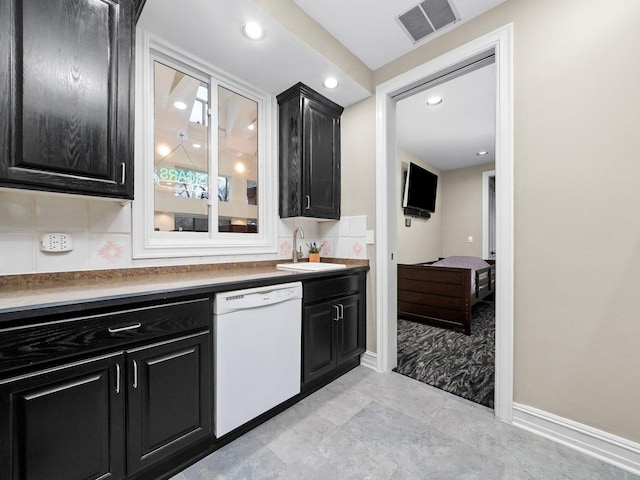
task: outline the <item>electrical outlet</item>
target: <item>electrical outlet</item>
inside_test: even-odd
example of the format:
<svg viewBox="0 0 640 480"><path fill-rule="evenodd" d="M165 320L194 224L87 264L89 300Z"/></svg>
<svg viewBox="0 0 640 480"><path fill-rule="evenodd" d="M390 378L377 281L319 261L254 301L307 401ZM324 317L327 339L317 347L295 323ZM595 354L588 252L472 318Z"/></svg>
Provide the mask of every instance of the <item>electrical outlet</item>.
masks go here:
<svg viewBox="0 0 640 480"><path fill-rule="evenodd" d="M468 243L473 243L473 236L468 236Z"/></svg>
<svg viewBox="0 0 640 480"><path fill-rule="evenodd" d="M73 250L73 238L70 234L62 233L51 233L47 234L43 234L40 239L40 250L46 252L64 252Z"/></svg>

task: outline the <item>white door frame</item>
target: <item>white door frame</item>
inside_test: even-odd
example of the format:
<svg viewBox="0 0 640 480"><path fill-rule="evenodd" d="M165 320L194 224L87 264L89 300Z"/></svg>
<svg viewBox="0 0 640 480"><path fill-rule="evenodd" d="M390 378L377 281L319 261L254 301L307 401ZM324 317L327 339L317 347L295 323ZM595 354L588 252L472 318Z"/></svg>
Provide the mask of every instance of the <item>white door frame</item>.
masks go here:
<svg viewBox="0 0 640 480"><path fill-rule="evenodd" d="M489 242L489 179L496 176L496 171L494 170L482 172L482 254L484 259L490 259Z"/></svg>
<svg viewBox="0 0 640 480"><path fill-rule="evenodd" d="M396 101L393 97L419 81L476 55L494 49L497 73L496 82L496 195L496 244L498 255L496 266L496 350L495 415L505 421L512 422L513 386L513 75L513 25L509 24L383 83L376 88L376 227L377 231L376 268L377 370L384 373L391 371L397 364L397 279L396 222L397 200L395 175L396 171Z"/></svg>

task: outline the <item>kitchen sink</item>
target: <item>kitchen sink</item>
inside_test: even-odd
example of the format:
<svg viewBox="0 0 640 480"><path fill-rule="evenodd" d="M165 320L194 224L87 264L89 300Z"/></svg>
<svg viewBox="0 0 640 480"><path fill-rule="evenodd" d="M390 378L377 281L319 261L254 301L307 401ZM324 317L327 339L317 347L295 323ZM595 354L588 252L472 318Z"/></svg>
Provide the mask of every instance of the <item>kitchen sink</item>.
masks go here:
<svg viewBox="0 0 640 480"><path fill-rule="evenodd" d="M346 268L346 265L342 264L329 263L313 262L300 262L296 263L291 263L277 264L275 268L283 270L299 271L312 272L333 270Z"/></svg>

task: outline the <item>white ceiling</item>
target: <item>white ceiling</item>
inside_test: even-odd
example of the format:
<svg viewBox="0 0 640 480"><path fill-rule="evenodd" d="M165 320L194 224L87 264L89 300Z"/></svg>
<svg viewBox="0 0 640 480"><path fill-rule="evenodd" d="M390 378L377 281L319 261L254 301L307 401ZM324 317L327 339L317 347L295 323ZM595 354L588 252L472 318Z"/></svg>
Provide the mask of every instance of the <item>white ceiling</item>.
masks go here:
<svg viewBox="0 0 640 480"><path fill-rule="evenodd" d="M368 97L372 94L255 5L250 0L179 0L147 0L137 27L144 29L177 47L198 57L231 75L240 78L254 87L271 94L279 94L298 82L302 82L344 107ZM252 41L244 37L241 32L242 26L249 21L258 21L266 31L262 41ZM337 77L341 86L334 90L328 90L321 83L329 75Z"/></svg>
<svg viewBox="0 0 640 480"><path fill-rule="evenodd" d="M376 69L408 53L415 48L504 2L506 0L449 0L459 15L460 21L444 28L425 38L415 45L395 18L422 2L418 0L294 0L296 3L372 70Z"/></svg>
<svg viewBox="0 0 640 480"><path fill-rule="evenodd" d="M484 67L412 96L397 103L397 141L398 145L437 168L444 171L495 162L495 93L496 89L495 70L495 62ZM439 96L444 100L441 104L432 107L426 106L426 99L433 96ZM488 150L489 155L479 156L475 153Z"/></svg>
<svg viewBox="0 0 640 480"><path fill-rule="evenodd" d="M278 94L298 82L302 82L344 107L369 97L371 93L249 0L180 0L147 0L137 28L144 29L174 46L267 93ZM446 99L443 104L428 111L424 105L424 92L398 104L398 141L401 146L440 169L445 170L493 161L493 113L495 81L478 72L436 87ZM293 0L365 63L374 68L402 56L435 36L431 35L415 46L394 18L417 4L417 0L322 0ZM505 0L452 0L462 21L438 31L437 35L499 4ZM265 35L262 41L250 41L241 34L242 26L249 21L257 21L264 27ZM339 88L327 90L321 83L329 74L339 79ZM474 154L481 149L488 150L491 156L479 157Z"/></svg>

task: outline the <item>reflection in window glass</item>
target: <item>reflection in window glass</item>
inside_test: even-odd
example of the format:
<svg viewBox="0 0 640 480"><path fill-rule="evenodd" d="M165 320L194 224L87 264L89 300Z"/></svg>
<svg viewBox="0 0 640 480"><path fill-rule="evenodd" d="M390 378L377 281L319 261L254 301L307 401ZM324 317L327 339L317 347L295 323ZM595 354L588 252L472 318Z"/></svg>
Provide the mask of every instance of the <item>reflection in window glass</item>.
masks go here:
<svg viewBox="0 0 640 480"><path fill-rule="evenodd" d="M223 87L218 87L218 175L229 179L230 184L239 186L228 190L228 201L223 201L219 196L218 232L246 233L258 233L258 218L257 183L254 179L258 178L258 105L256 101L252 100ZM249 201L249 183L254 193ZM247 189L242 188L246 184Z"/></svg>
<svg viewBox="0 0 640 480"><path fill-rule="evenodd" d="M197 91L195 99L193 105L190 118L190 122L206 126L208 125L208 117L207 113L208 109L208 89L202 86L200 86Z"/></svg>
<svg viewBox="0 0 640 480"><path fill-rule="evenodd" d="M247 203L250 205L257 205L257 183L256 181L248 180L247 183Z"/></svg>
<svg viewBox="0 0 640 480"><path fill-rule="evenodd" d="M221 176L223 177L218 177L218 200L222 202L229 202L229 195L230 179L227 177Z"/></svg>
<svg viewBox="0 0 640 480"><path fill-rule="evenodd" d="M208 84L192 76L156 61L154 65L154 225L155 231L175 231L208 232L208 220L209 178L207 109L209 88ZM197 111L201 112L197 118L193 114Z"/></svg>

